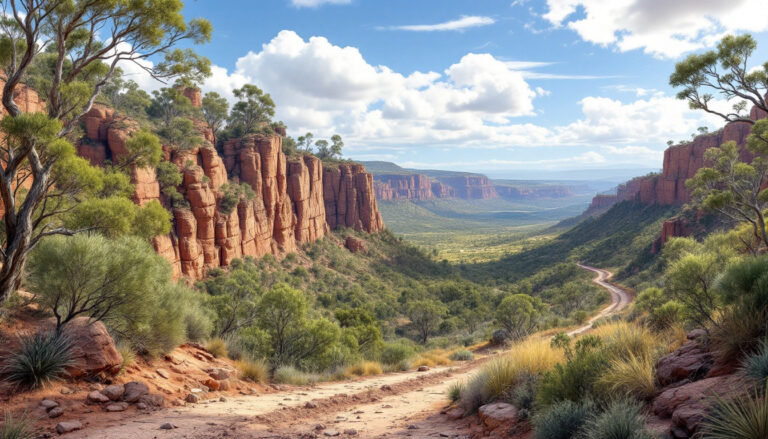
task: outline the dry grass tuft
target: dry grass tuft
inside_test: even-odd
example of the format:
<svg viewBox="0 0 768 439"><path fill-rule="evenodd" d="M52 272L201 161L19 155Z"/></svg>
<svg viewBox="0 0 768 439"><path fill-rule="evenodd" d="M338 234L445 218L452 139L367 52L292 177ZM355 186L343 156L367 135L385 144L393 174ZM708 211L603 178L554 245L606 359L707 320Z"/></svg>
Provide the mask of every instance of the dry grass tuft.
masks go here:
<svg viewBox="0 0 768 439"><path fill-rule="evenodd" d="M364 361L351 366L346 369L346 373L350 375L365 376L377 375L383 372L381 363L376 362L372 361Z"/></svg>

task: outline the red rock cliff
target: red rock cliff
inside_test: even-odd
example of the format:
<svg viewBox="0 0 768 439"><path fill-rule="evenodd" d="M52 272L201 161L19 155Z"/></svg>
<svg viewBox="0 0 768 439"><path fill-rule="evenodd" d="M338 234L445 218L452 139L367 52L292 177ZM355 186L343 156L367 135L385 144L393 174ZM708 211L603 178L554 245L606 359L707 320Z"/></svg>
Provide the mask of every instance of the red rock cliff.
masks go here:
<svg viewBox="0 0 768 439"><path fill-rule="evenodd" d="M175 275L185 275L194 279L202 278L209 268L228 266L234 258L296 251L300 244L318 240L337 227L348 227L369 232L381 231L384 226L376 204L372 177L361 164L343 164L333 169L324 169L321 161L312 155L288 159L282 152L282 139L280 135L263 136L257 135L225 142L221 156L208 141L203 147L187 150L164 147L164 158L176 164L184 178L178 189L190 208L170 208L169 200L162 195L153 168L135 168L131 171L135 202L141 204L158 199L173 212L174 226L171 235L157 237L153 241L156 251L171 262ZM79 153L98 166L125 153L125 142L138 125L117 116L109 109L97 106L85 117L86 139L78 147ZM222 211L222 203L228 186L242 183L248 184L256 195L251 199L241 199L230 213ZM210 141L213 135L202 125L197 125L203 137Z"/></svg>
<svg viewBox="0 0 768 439"><path fill-rule="evenodd" d="M437 179L442 183L451 187L456 197L466 199L479 199L494 198L499 197L495 188L486 175L472 174L441 177Z"/></svg>
<svg viewBox="0 0 768 439"><path fill-rule="evenodd" d="M405 199L426 200L436 197L432 188L432 181L428 176L421 174L384 174L375 176L374 186L375 185L376 198L380 200L392 200Z"/></svg>

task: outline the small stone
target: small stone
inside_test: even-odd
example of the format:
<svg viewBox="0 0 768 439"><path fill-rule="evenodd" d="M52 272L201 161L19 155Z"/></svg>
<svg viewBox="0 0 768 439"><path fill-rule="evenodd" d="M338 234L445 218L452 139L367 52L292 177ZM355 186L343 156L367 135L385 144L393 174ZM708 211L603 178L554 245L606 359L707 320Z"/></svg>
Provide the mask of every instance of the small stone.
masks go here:
<svg viewBox="0 0 768 439"><path fill-rule="evenodd" d="M189 390L191 391L189 392L196 393L204 393L204 390L199 388L193 388Z"/></svg>
<svg viewBox="0 0 768 439"><path fill-rule="evenodd" d="M227 391L230 389L231 385L230 380L228 379L224 380L222 380L218 381L219 385L219 390L222 391Z"/></svg>
<svg viewBox="0 0 768 439"><path fill-rule="evenodd" d="M107 405L105 409L108 412L120 412L125 411L128 407L128 403L126 402L117 402L119 403L115 403Z"/></svg>
<svg viewBox="0 0 768 439"><path fill-rule="evenodd" d="M148 408L147 404L143 403L144 402L139 402L136 406L137 410L147 410Z"/></svg>
<svg viewBox="0 0 768 439"><path fill-rule="evenodd" d="M315 430L324 430L326 428L324 424L316 424L315 426Z"/></svg>
<svg viewBox="0 0 768 439"><path fill-rule="evenodd" d="M351 429L346 429L344 430L344 434L350 436L356 436L358 433L356 429L353 429L349 428Z"/></svg>
<svg viewBox="0 0 768 439"><path fill-rule="evenodd" d="M189 403L198 403L200 400L200 396L194 393L191 393L186 396L185 401Z"/></svg>
<svg viewBox="0 0 768 439"><path fill-rule="evenodd" d="M110 401L110 398L105 395L99 391L91 391L87 396L87 402L92 403L102 403Z"/></svg>
<svg viewBox="0 0 768 439"><path fill-rule="evenodd" d="M305 404L305 408L312 409L313 409L317 408L317 404L313 402L310 401Z"/></svg>
<svg viewBox="0 0 768 439"><path fill-rule="evenodd" d="M423 372L428 371L431 369L427 366L421 365L423 366L419 366L417 370L419 372Z"/></svg>
<svg viewBox="0 0 768 439"><path fill-rule="evenodd" d="M230 377L230 373L226 369L222 369L221 368L217 369L214 369L208 373L213 378L217 380L225 380L229 378Z"/></svg>
<svg viewBox="0 0 768 439"><path fill-rule="evenodd" d="M163 424L160 426L160 429L166 430L170 430L178 428L177 426L172 423L168 422Z"/></svg>
<svg viewBox="0 0 768 439"><path fill-rule="evenodd" d="M59 402L58 404L57 402L52 400L45 399L43 400L42 400L40 405L46 409L47 410L49 410L59 406Z"/></svg>
<svg viewBox="0 0 768 439"><path fill-rule="evenodd" d="M211 391L215 391L219 390L220 386L219 382L217 380L209 378L208 380L207 378L203 384Z"/></svg>
<svg viewBox="0 0 768 439"><path fill-rule="evenodd" d="M440 437L449 437L451 436L447 433L440 433Z"/></svg>
<svg viewBox="0 0 768 439"><path fill-rule="evenodd" d="M51 418L56 418L61 416L64 412L62 408L60 407L55 407L48 412L48 417Z"/></svg>
<svg viewBox="0 0 768 439"><path fill-rule="evenodd" d="M139 382L131 382L126 384L125 383L123 398L125 401L130 403L137 402L139 398L149 393L149 388L145 383Z"/></svg>
<svg viewBox="0 0 768 439"><path fill-rule="evenodd" d="M67 387L63 387L65 388L60 389L60 393L64 395L67 395L75 393L75 390L71 388Z"/></svg>
<svg viewBox="0 0 768 439"><path fill-rule="evenodd" d="M419 427L413 424L409 424L411 425L408 425L407 429L412 430L413 430L419 429Z"/></svg>
<svg viewBox="0 0 768 439"><path fill-rule="evenodd" d="M142 403L150 407L164 407L164 398L162 395L154 394L149 394L143 396L139 398L138 402Z"/></svg>
<svg viewBox="0 0 768 439"><path fill-rule="evenodd" d="M380 389L383 391L392 391L392 387L389 385L382 385Z"/></svg>
<svg viewBox="0 0 768 439"><path fill-rule="evenodd" d="M78 421L70 421L66 422L61 422L56 425L56 430L58 434L63 434L82 429L83 427L82 423Z"/></svg>
<svg viewBox="0 0 768 439"><path fill-rule="evenodd" d="M219 398L219 401L222 402L227 402L227 399L226 398L222 396L222 397Z"/></svg>
<svg viewBox="0 0 768 439"><path fill-rule="evenodd" d="M124 392L124 386L116 384L110 385L101 390L101 393L109 398L110 400L115 401L122 399Z"/></svg>
<svg viewBox="0 0 768 439"><path fill-rule="evenodd" d="M170 378L170 374L167 370L160 368L159 367L156 371L158 375L162 377L163 378L168 379Z"/></svg>
<svg viewBox="0 0 768 439"><path fill-rule="evenodd" d="M340 433L336 430L327 430L323 432L324 435L328 437L335 437L340 435Z"/></svg>

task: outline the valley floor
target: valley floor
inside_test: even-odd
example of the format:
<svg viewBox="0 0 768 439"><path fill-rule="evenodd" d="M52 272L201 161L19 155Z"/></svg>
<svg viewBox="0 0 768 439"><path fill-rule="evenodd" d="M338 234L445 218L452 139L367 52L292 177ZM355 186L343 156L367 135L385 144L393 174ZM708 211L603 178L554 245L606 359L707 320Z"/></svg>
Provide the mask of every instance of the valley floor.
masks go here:
<svg viewBox="0 0 768 439"><path fill-rule="evenodd" d="M292 388L274 393L227 398L183 407L166 409L148 415L98 424L98 420L91 421L86 429L67 435L72 438L148 439L161 438L176 439L185 438L208 439L225 437L232 438L281 438L344 437L380 438L397 437L438 437L467 438L479 430L476 417L458 421L449 421L446 415L438 413L447 405L446 393L450 385L458 380L467 380L486 362L503 352L490 352L452 368L442 367L423 372L411 371L349 381L323 384L310 388ZM632 297L629 293L607 282L611 273L605 270L581 266L598 274L594 282L611 292L612 302L585 325L568 333L579 334L589 330L594 320L619 312L628 304ZM169 422L178 428L161 431L160 426Z"/></svg>

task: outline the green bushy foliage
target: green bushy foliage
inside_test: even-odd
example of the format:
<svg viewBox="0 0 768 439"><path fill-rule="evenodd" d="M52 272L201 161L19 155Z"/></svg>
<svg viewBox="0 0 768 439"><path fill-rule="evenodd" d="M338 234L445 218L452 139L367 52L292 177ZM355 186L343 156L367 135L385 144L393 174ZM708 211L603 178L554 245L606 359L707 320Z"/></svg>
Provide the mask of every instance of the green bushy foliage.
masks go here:
<svg viewBox="0 0 768 439"><path fill-rule="evenodd" d="M733 400L718 400L711 410L710 415L704 422L701 428L702 438L713 439L756 439L768 437L768 395L746 395Z"/></svg>
<svg viewBox="0 0 768 439"><path fill-rule="evenodd" d="M281 366L274 371L273 378L274 382L284 384L289 384L293 385L304 386L316 383L322 379L320 376L302 371L290 366Z"/></svg>
<svg viewBox="0 0 768 439"><path fill-rule="evenodd" d="M462 350L458 350L451 354L450 359L453 361L470 361L474 359L474 355L471 351L463 349Z"/></svg>
<svg viewBox="0 0 768 439"><path fill-rule="evenodd" d="M746 376L758 382L762 385L765 385L768 378L768 341L762 340L759 344L758 348L752 353L746 356L741 362L741 369Z"/></svg>
<svg viewBox="0 0 768 439"><path fill-rule="evenodd" d="M73 343L67 335L53 331L42 331L31 335L20 336L18 341L19 349L4 354L1 362L0 375L6 381L17 387L35 389L42 387L47 384L62 379L66 374L66 368L72 365L74 360L72 351Z"/></svg>
<svg viewBox="0 0 768 439"><path fill-rule="evenodd" d="M601 413L590 420L584 428L584 439L653 439L653 435L646 430L645 423L645 417L641 412L641 406L633 402L619 400L613 402Z"/></svg>
<svg viewBox="0 0 768 439"><path fill-rule="evenodd" d="M554 369L543 376L540 384L538 398L543 405L548 406L556 402L565 400L576 401L591 397L599 397L596 386L601 374L608 366L608 359L604 352L598 349L589 348L577 349L576 355L564 364L557 364Z"/></svg>
<svg viewBox="0 0 768 439"><path fill-rule="evenodd" d="M566 400L557 402L536 415L533 419L534 439L578 439L584 427L595 412L596 408L589 398L581 401L577 402Z"/></svg>
<svg viewBox="0 0 768 439"><path fill-rule="evenodd" d="M34 420L27 415L17 416L13 415L10 411L4 411L2 426L0 426L0 439L32 439L37 437L34 427Z"/></svg>
<svg viewBox="0 0 768 439"><path fill-rule="evenodd" d="M387 365L396 365L411 358L415 355L415 351L413 347L404 342L400 341L401 342L385 343L380 354L381 362Z"/></svg>

